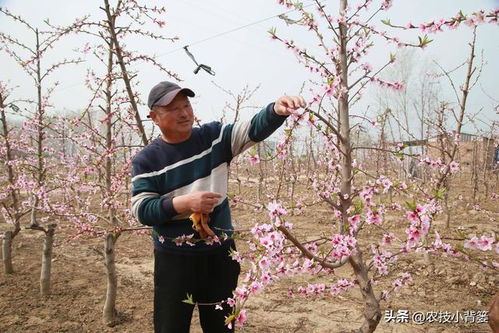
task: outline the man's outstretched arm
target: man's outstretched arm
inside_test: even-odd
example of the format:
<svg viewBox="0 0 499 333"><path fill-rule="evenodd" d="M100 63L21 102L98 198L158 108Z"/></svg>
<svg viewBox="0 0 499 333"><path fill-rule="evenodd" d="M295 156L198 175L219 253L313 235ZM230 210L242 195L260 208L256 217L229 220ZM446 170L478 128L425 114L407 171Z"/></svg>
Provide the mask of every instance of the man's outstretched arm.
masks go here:
<svg viewBox="0 0 499 333"><path fill-rule="evenodd" d="M302 96L287 96L285 95L277 99L275 103L272 103L263 109L250 120L240 121L232 125L228 125L225 129L226 133L225 138L230 145L232 157L236 156L256 143L262 141L272 134L277 129L281 126L288 116L296 110L306 105Z"/></svg>

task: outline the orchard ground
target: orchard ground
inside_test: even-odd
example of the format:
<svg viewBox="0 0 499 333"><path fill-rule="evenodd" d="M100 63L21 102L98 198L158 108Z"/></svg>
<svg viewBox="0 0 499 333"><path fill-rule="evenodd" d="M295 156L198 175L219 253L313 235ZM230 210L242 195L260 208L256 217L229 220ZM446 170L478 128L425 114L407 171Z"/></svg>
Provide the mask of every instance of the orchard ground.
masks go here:
<svg viewBox="0 0 499 333"><path fill-rule="evenodd" d="M104 240L92 238L68 241L73 232L65 222L59 222L53 254L52 277L52 295L44 299L39 296L40 261L43 234L38 231L24 230L14 239L13 252L14 275L7 275L0 271L0 332L152 332L153 278L153 257L151 241L148 235L134 235L125 232L117 241L116 254L119 283L117 305L121 322L113 328L102 325L101 314L105 296L106 278L101 253ZM374 285L377 295L394 279L396 274L406 271L412 273L413 281L410 287L404 287L387 302L382 302L382 317L376 332L474 332L491 332L488 324L466 323L463 317L457 323L441 323L437 321L417 324L410 319L413 312L459 313L463 316L468 311L487 311L492 294L499 291L499 276L494 272L482 270L479 264L451 258L436 261L433 270L425 265L422 255L411 254L400 258L391 277ZM361 299L358 289L335 296L289 298L288 289L315 283L332 283L331 277L319 276L304 276L282 279L248 301L247 306L248 319L243 332L347 332L361 325ZM458 238L456 229L469 234L498 233L499 209L496 200L481 200L479 211L469 201L470 188L463 185L455 188L454 197L462 193L464 200L453 200L451 227L440 235L444 238ZM324 204L307 208L303 215L288 216L286 220L292 222L297 235L317 235L320 230L328 230L331 219L330 211ZM254 208L239 204L233 208L233 217L239 229L249 229L255 223L269 223L266 211L255 212ZM388 215L383 227L403 238L407 222L399 213ZM386 310L396 314L400 310L409 310L409 323L386 322ZM352 277L348 266L335 271L336 277ZM374 242L381 238L374 232L360 242L365 250L370 237ZM201 332L196 312L190 332ZM439 230L445 230L443 218L442 214L436 222ZM238 248L241 252L248 250L243 240L237 240ZM254 189L249 182L243 189L252 193ZM496 252L488 252L488 257L497 260ZM1 224L1 231L7 230L10 226ZM453 244L464 242L444 240Z"/></svg>

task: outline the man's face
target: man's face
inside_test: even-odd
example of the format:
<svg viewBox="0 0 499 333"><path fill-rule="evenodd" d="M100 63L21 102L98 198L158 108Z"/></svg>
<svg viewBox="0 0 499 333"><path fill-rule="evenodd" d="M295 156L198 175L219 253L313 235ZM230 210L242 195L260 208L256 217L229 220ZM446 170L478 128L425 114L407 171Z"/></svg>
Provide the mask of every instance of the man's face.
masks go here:
<svg viewBox="0 0 499 333"><path fill-rule="evenodd" d="M149 115L154 122L161 130L167 142L179 142L187 140L190 136L194 119L193 109L188 98L180 92L167 106L154 106Z"/></svg>

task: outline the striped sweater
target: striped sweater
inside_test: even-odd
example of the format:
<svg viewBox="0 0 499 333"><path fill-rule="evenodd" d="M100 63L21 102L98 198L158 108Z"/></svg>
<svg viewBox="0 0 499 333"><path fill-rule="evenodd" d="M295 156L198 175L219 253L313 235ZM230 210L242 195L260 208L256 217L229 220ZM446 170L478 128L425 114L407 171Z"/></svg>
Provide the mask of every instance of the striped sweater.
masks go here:
<svg viewBox="0 0 499 333"><path fill-rule="evenodd" d="M155 249L162 251L185 253L200 253L200 251L208 251L220 245L208 245L204 242L196 242L194 246L185 243L179 246L174 242L177 237L195 233L194 238L199 238L198 234L193 231L192 224L188 218L191 213L177 214L171 201L174 197L196 191L207 191L219 193L222 197L210 215L210 227L219 236L224 233L230 236L233 232L229 205L227 197L228 170L231 159L258 142L263 140L273 133L284 121L287 117L278 115L273 111L273 103L263 109L250 120L224 125L219 122L212 122L192 129L191 137L184 142L173 144L167 143L160 137L155 139L135 156L132 162L132 212L135 218L144 225L153 226L153 238Z"/></svg>

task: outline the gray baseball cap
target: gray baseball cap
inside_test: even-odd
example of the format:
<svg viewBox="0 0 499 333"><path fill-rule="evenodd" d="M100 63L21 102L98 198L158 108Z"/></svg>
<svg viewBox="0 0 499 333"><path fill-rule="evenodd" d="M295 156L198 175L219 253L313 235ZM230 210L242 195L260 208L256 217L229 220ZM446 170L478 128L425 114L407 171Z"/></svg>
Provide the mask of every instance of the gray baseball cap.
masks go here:
<svg viewBox="0 0 499 333"><path fill-rule="evenodd" d="M173 100L177 94L181 92L189 97L194 97L195 93L191 89L187 88L182 88L174 82L163 81L154 86L151 90L148 97L148 106L151 110L153 106L165 106L169 104Z"/></svg>

